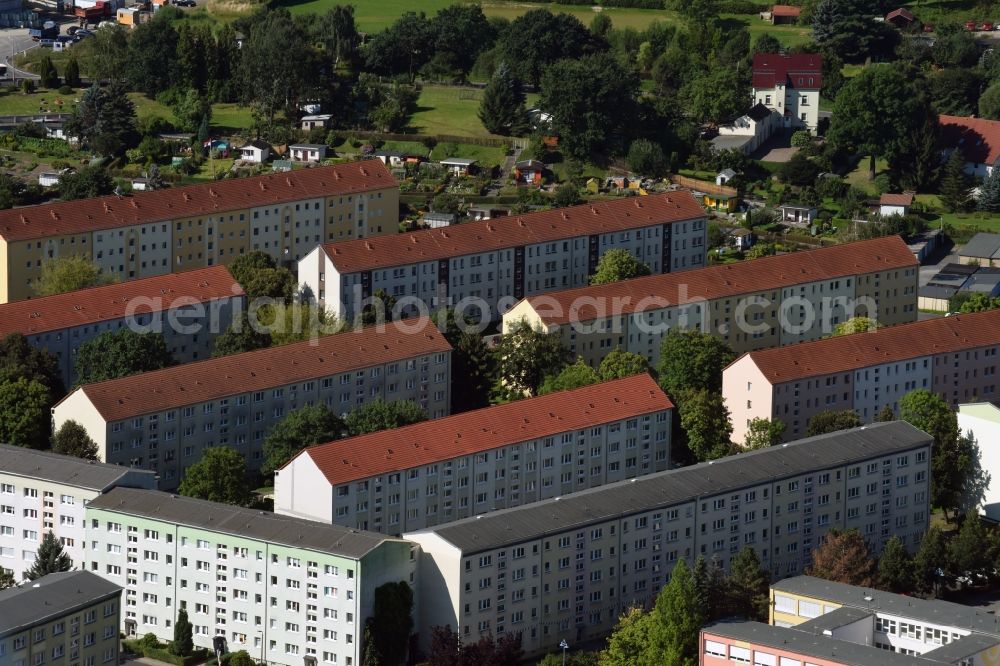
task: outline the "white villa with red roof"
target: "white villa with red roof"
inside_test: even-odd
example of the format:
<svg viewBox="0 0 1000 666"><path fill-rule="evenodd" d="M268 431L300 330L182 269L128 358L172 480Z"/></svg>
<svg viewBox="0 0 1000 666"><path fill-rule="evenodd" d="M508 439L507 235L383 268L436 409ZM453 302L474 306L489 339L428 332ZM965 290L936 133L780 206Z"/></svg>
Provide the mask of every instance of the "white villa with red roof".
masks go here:
<svg viewBox="0 0 1000 666"><path fill-rule="evenodd" d="M1000 121L978 118L941 115L938 120L941 127L941 141L947 155L956 149L961 151L965 161L965 171L969 174L982 178L990 174L1000 162Z"/></svg>
<svg viewBox="0 0 1000 666"><path fill-rule="evenodd" d="M818 124L819 100L822 83L822 56L817 54L787 54L761 53L754 56L752 83L753 100L755 104L762 104L780 114L785 128L807 128L815 133Z"/></svg>

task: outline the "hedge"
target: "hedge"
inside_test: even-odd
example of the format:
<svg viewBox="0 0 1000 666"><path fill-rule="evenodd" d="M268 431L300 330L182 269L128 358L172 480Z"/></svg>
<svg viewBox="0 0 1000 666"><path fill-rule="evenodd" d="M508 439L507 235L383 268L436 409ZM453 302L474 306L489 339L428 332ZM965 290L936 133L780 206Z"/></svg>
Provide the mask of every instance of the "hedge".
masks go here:
<svg viewBox="0 0 1000 666"><path fill-rule="evenodd" d="M136 654L141 654L145 657L161 661L179 666L195 666L205 663L213 655L209 650L202 648L195 649L192 654L185 657L181 657L170 653L168 647L150 648L143 650L139 644L139 639L128 639L121 642L128 652Z"/></svg>

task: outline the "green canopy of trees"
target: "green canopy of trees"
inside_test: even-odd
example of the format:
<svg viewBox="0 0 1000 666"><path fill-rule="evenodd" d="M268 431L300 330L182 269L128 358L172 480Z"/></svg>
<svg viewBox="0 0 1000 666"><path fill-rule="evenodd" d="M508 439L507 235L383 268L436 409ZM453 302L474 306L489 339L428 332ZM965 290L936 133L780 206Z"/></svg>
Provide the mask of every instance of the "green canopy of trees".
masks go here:
<svg viewBox="0 0 1000 666"><path fill-rule="evenodd" d="M245 457L230 446L219 446L206 449L199 460L185 469L183 478L178 488L178 493L185 496L238 506L245 506L251 503L253 489L248 477Z"/></svg>
<svg viewBox="0 0 1000 666"><path fill-rule="evenodd" d="M74 366L78 384L89 384L159 369L174 365L175 361L166 346L163 336L158 333L138 333L127 328L112 331L105 331L93 339L81 344L76 355Z"/></svg>
<svg viewBox="0 0 1000 666"><path fill-rule="evenodd" d="M598 262L595 272L590 278L590 285L596 285L607 284L637 277L651 275L651 270L649 266L635 258L633 254L627 250L616 248L604 253Z"/></svg>

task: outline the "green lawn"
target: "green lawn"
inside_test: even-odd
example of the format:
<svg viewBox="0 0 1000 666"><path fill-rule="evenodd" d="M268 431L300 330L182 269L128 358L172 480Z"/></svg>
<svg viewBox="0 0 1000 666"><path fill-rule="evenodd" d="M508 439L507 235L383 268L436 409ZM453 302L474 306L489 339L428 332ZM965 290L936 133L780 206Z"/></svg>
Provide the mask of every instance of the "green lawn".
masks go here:
<svg viewBox="0 0 1000 666"><path fill-rule="evenodd" d="M410 128L419 133L467 136L491 136L483 126L478 117L478 112L482 91L478 89L431 85L424 85L417 103L417 110L410 120ZM529 107L537 101L537 94L529 94L526 99Z"/></svg>
<svg viewBox="0 0 1000 666"><path fill-rule="evenodd" d="M384 29L406 11L424 11L431 16L457 0L420 0L419 4L411 0L354 0L355 17L359 31L371 33ZM575 16L588 26L597 12L590 6L523 2L511 3L494 1L481 2L484 13L491 17L501 17L511 20L533 9L545 8L554 13L567 13ZM632 28L639 31L645 30L654 21L676 23L680 21L678 13L673 11L607 7L599 10L610 17L615 28ZM724 14L721 18L728 23L746 25L753 37L762 32L769 32L786 46L793 46L808 41L809 31L806 27L781 25L774 26L762 21L755 15L740 15ZM343 0L279 0L278 4L286 7L294 14L325 12Z"/></svg>

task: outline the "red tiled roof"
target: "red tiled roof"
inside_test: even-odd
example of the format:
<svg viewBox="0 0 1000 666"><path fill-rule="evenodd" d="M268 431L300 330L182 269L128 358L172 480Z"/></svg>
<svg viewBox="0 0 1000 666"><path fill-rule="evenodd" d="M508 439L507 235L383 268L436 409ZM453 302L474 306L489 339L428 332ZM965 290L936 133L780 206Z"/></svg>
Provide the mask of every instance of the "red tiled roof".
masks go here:
<svg viewBox="0 0 1000 666"><path fill-rule="evenodd" d="M196 403L254 391L432 353L449 351L451 347L430 319L387 323L382 331L376 326L281 346L195 362L80 387L104 419L110 422Z"/></svg>
<svg viewBox="0 0 1000 666"><path fill-rule="evenodd" d="M126 197L109 196L17 208L0 211L0 238L15 241L86 232L201 215L207 215L307 198L359 192L394 186L396 182L385 166L378 159L325 167L320 167L239 179L228 179L205 184L134 193Z"/></svg>
<svg viewBox="0 0 1000 666"><path fill-rule="evenodd" d="M882 194L879 201L880 205L901 206L910 206L913 204L914 196L912 192L905 193L886 193Z"/></svg>
<svg viewBox="0 0 1000 666"><path fill-rule="evenodd" d="M327 244L322 247L340 273L349 273L433 260L573 237L642 227L660 223L669 223L706 218L706 212L688 191L677 191L658 195L629 197L596 203L467 223L450 227Z"/></svg>
<svg viewBox="0 0 1000 666"><path fill-rule="evenodd" d="M916 17L911 12L904 8L899 8L892 11L886 15L885 20L890 21L891 19L899 17L904 19L908 22L914 21Z"/></svg>
<svg viewBox="0 0 1000 666"><path fill-rule="evenodd" d="M792 89L820 89L823 83L822 74L822 56L818 54L803 53L799 54L759 53L754 56L752 84L754 88L773 88L777 83L781 83Z"/></svg>
<svg viewBox="0 0 1000 666"><path fill-rule="evenodd" d="M141 305L133 305L134 314L157 312L198 302L202 303L244 294L243 290L223 265L79 290L67 293L4 304L0 304L0 338L17 331L27 336L48 331L60 330L108 320L120 319L133 312L128 305L136 299L144 299Z"/></svg>
<svg viewBox="0 0 1000 666"><path fill-rule="evenodd" d="M510 444L534 439L672 408L669 398L647 373L631 377L477 410L394 429L331 442L308 448L304 454L310 456L332 485L498 448Z"/></svg>
<svg viewBox="0 0 1000 666"><path fill-rule="evenodd" d="M647 276L604 285L559 291L527 298L542 319L549 324L564 324L570 321L588 321L596 316L591 303L618 303L617 311L626 314L637 311L637 304L643 304L645 309L664 307L664 301L674 304L760 292L813 281L918 265L916 260L901 237L892 236L817 249L686 271L682 273ZM573 304L585 303L579 312L572 310Z"/></svg>
<svg viewBox="0 0 1000 666"><path fill-rule="evenodd" d="M941 143L946 148L956 148L961 150L967 162L978 164L995 165L1000 158L1000 121L977 118L940 115L939 122L941 129Z"/></svg>
<svg viewBox="0 0 1000 666"><path fill-rule="evenodd" d="M919 356L942 354L978 347L1000 344L1000 309L982 312L944 317L894 326L871 332L841 336L783 347L750 352L750 357L770 383L775 384L834 373L851 371L877 364L895 362Z"/></svg>
<svg viewBox="0 0 1000 666"><path fill-rule="evenodd" d="M785 17L799 17L801 13L801 8L796 6L784 5L774 5L771 10L772 16Z"/></svg>

